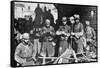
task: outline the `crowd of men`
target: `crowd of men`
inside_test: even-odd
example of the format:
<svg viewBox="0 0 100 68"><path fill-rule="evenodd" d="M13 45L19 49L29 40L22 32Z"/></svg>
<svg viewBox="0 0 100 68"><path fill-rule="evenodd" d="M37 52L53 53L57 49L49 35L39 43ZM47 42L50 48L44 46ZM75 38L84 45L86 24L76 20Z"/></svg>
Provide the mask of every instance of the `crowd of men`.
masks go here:
<svg viewBox="0 0 100 68"><path fill-rule="evenodd" d="M20 21L15 20L14 22L15 26L14 28L15 42L16 47L15 51L14 58L18 64L19 65L23 66L34 65L50 64L66 63L81 62L88 61L86 62L95 61L91 59L96 59L97 57L97 53L96 38L96 34L94 30L90 25L90 21L85 21L86 27L84 27L83 23L80 22L80 15L78 14L74 14L74 15L70 17L66 17L64 16L61 21L62 25L61 26L60 24L58 29L55 29L56 23L55 25L53 24L52 26L53 21L52 18L42 18L45 20L42 20L44 22L40 24L41 21L41 13L37 13L37 17L34 22L30 19L32 18L28 16L26 16L24 21L24 19L19 19ZM45 58L46 58L44 62L41 61ZM50 13L50 10L49 11ZM69 23L71 24L68 24ZM23 26L20 26L21 25Z"/></svg>

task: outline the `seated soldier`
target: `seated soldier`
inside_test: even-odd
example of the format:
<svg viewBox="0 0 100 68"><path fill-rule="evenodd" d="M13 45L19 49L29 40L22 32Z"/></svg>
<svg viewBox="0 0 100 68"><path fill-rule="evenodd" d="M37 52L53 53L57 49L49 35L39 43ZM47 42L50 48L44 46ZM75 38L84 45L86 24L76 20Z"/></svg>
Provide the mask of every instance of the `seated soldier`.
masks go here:
<svg viewBox="0 0 100 68"><path fill-rule="evenodd" d="M15 53L15 57L14 55L16 62L17 60L18 64L20 64L22 66L35 65L34 61L37 60L35 58L34 51L34 47L32 43L30 42L29 38L29 34L27 33L25 33L21 36L22 40L21 38L22 42L20 43L19 44L16 48Z"/></svg>

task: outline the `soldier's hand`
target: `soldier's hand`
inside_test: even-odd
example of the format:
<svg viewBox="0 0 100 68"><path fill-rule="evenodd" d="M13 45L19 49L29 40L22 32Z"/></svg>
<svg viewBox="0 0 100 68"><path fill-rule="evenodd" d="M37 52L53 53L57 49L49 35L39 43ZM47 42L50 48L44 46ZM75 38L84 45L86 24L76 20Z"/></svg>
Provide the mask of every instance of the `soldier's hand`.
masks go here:
<svg viewBox="0 0 100 68"><path fill-rule="evenodd" d="M70 33L67 33L67 36L70 36Z"/></svg>
<svg viewBox="0 0 100 68"><path fill-rule="evenodd" d="M36 33L36 36L40 36L39 33Z"/></svg>
<svg viewBox="0 0 100 68"><path fill-rule="evenodd" d="M54 42L52 42L52 45L55 46L57 44Z"/></svg>
<svg viewBox="0 0 100 68"><path fill-rule="evenodd" d="M63 31L62 30L62 34L66 35L67 34Z"/></svg>
<svg viewBox="0 0 100 68"><path fill-rule="evenodd" d="M75 33L71 32L72 35L75 35Z"/></svg>

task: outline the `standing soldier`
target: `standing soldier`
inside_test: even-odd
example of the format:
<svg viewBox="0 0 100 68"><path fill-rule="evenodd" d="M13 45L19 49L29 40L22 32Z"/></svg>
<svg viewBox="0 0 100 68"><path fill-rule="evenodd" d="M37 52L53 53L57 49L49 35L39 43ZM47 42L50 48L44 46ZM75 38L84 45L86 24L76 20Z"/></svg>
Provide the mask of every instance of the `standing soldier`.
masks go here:
<svg viewBox="0 0 100 68"><path fill-rule="evenodd" d="M21 67L22 66L35 65L34 60L36 60L35 57L34 53L34 49L33 45L30 41L29 38L29 34L28 33L24 33L21 37L22 37L22 42L16 47L15 54L15 59L20 65L21 63Z"/></svg>
<svg viewBox="0 0 100 68"><path fill-rule="evenodd" d="M50 24L50 20L48 19L46 19L46 26L43 27L41 33L43 38L42 49L41 55L44 56L48 56L49 57L54 56L55 52L55 49L54 51L55 48L54 49L55 44L53 41L53 38L55 34L55 30L54 29Z"/></svg>
<svg viewBox="0 0 100 68"><path fill-rule="evenodd" d="M33 40L35 51L35 55L39 56L40 54L41 46L41 42L39 41L41 36L40 34L41 28L42 27L41 24L35 24L38 22L34 22L33 28L32 28L30 32L31 38L32 42Z"/></svg>
<svg viewBox="0 0 100 68"><path fill-rule="evenodd" d="M86 45L87 54L88 58L95 58L96 56L96 34L94 30L90 25L90 21L85 21L86 25L85 33L86 37L87 47ZM89 53L89 54L88 55L88 53Z"/></svg>
<svg viewBox="0 0 100 68"><path fill-rule="evenodd" d="M56 34L61 36L61 38L59 50L59 55L61 55L66 49L66 48L70 47L68 45L68 37L70 34L69 35L70 30L70 26L67 25L67 17L62 17L62 21L63 25L59 27L58 32L57 30Z"/></svg>
<svg viewBox="0 0 100 68"><path fill-rule="evenodd" d="M72 19L72 17L70 18L70 21L73 21L73 22L70 22L74 24L74 26L72 27L73 31L71 32L71 35L74 35L75 36L75 41L77 45L77 53L80 53L83 52L83 45L84 43L83 43L83 38L82 37L83 36L83 32L85 31L83 30L83 24L82 23L81 24L79 20L80 20L80 16L77 14L74 15L74 20ZM75 44L73 48L76 47ZM74 21L75 21L75 22ZM73 45L72 45L73 46Z"/></svg>
<svg viewBox="0 0 100 68"><path fill-rule="evenodd" d="M43 14L41 7L40 9L40 4L38 3L36 8L35 11L35 15L36 13L35 19L33 23L33 27L30 32L32 40L33 40L34 44L35 51L35 55L38 56L40 55L41 46L41 42L39 41L40 37L40 32L42 25L42 12Z"/></svg>
<svg viewBox="0 0 100 68"><path fill-rule="evenodd" d="M96 34L94 30L90 25L90 22L88 21L84 22L86 23L86 30L85 28L87 42L90 41L88 42L93 42L91 41L96 40Z"/></svg>
<svg viewBox="0 0 100 68"><path fill-rule="evenodd" d="M76 53L77 51L76 40L75 42L76 38L74 34L73 35L74 30L73 32L74 28L75 20L74 16L72 16L69 18L70 24L71 22L71 26L70 39L70 46Z"/></svg>

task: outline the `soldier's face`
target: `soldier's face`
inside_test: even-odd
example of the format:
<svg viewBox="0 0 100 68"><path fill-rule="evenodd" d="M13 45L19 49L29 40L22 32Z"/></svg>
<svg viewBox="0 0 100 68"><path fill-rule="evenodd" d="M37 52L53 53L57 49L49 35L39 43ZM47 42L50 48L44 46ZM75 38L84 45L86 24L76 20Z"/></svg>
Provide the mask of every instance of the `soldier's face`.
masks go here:
<svg viewBox="0 0 100 68"><path fill-rule="evenodd" d="M90 24L90 22L88 21L86 21L86 25L89 26Z"/></svg>
<svg viewBox="0 0 100 68"><path fill-rule="evenodd" d="M77 24L79 21L79 19L77 19L76 22Z"/></svg>
<svg viewBox="0 0 100 68"><path fill-rule="evenodd" d="M72 19L70 20L71 24L74 24L75 23L74 19Z"/></svg>
<svg viewBox="0 0 100 68"><path fill-rule="evenodd" d="M67 23L67 19L68 18L64 17L62 19L63 24L65 25Z"/></svg>
<svg viewBox="0 0 100 68"><path fill-rule="evenodd" d="M62 20L65 21L68 19L65 17L63 17Z"/></svg>
<svg viewBox="0 0 100 68"><path fill-rule="evenodd" d="M46 25L49 26L50 24L50 20L47 19L46 21Z"/></svg>
<svg viewBox="0 0 100 68"><path fill-rule="evenodd" d="M74 17L70 17L69 19L71 24L74 24L75 22Z"/></svg>
<svg viewBox="0 0 100 68"><path fill-rule="evenodd" d="M72 24L76 23L74 22L76 21L71 21Z"/></svg>
<svg viewBox="0 0 100 68"><path fill-rule="evenodd" d="M24 41L27 45L29 41L29 39L24 39Z"/></svg>

